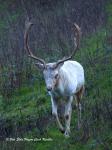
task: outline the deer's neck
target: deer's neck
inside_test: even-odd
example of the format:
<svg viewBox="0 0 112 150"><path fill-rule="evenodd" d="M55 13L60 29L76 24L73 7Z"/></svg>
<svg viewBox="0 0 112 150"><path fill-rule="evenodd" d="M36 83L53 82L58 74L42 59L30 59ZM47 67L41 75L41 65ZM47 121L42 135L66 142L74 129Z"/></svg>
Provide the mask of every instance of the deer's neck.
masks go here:
<svg viewBox="0 0 112 150"><path fill-rule="evenodd" d="M68 85L68 79L67 72L61 69L60 68L59 75L59 79L58 83L57 88L63 96L64 94L65 96L66 91L67 93Z"/></svg>

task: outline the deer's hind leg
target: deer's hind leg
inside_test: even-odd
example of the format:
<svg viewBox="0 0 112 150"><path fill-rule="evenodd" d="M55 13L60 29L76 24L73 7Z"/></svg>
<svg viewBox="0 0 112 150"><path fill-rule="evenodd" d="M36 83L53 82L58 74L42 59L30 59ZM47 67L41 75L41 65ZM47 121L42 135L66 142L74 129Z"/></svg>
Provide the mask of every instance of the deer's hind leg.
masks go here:
<svg viewBox="0 0 112 150"><path fill-rule="evenodd" d="M78 114L78 126L79 130L81 126L81 109L82 111L81 103L81 99L83 95L84 91L84 86L82 86L80 90L75 94L76 98L76 103Z"/></svg>

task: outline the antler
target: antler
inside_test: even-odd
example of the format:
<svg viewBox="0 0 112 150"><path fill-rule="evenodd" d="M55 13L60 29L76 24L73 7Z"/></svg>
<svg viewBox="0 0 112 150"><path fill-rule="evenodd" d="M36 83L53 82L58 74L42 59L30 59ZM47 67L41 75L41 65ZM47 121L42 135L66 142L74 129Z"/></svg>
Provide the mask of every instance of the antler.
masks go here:
<svg viewBox="0 0 112 150"><path fill-rule="evenodd" d="M24 45L27 50L29 54L29 58L30 57L36 60L37 60L45 66L45 64L46 64L44 60L35 56L32 52L28 44L28 33L30 29L33 24L34 23L29 22L31 21L26 21L25 23L25 27L24 40Z"/></svg>
<svg viewBox="0 0 112 150"><path fill-rule="evenodd" d="M75 33L74 40L74 45L76 45L75 49L73 51L70 56L65 58L65 57L57 62L56 64L56 68L60 63L64 63L62 62L72 59L73 55L75 55L75 54L79 48L80 42L81 31L79 26L75 23L74 24L73 23L74 27L73 29Z"/></svg>

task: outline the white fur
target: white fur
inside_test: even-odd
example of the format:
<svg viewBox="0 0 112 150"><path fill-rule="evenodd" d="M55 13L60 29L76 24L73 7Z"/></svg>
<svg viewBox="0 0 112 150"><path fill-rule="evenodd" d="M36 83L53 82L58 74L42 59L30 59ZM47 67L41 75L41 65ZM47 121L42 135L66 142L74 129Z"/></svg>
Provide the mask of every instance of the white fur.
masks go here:
<svg viewBox="0 0 112 150"><path fill-rule="evenodd" d="M56 101L57 101L57 98L61 97L63 100L63 98L67 98L67 102L65 108L65 124L66 124L65 128L65 135L66 137L69 136L70 128L71 115L72 111L72 107L71 105L73 100L73 96L80 90L83 85L84 87L84 70L83 68L78 62L74 61L66 61L61 67L59 70L59 81L57 86L55 90L54 88L54 91L50 92L52 107L52 112L56 117L57 122L61 130L64 130L64 129L59 120L58 114L57 111L58 105ZM66 120L66 116L69 116L68 120L67 118ZM80 115L81 117L81 114Z"/></svg>
<svg viewBox="0 0 112 150"><path fill-rule="evenodd" d="M75 94L75 92L76 94L79 89L80 91L80 89L84 84L84 72L83 68L78 62L74 61L66 61L60 69L59 72L60 78L58 87L60 91L63 96L70 96Z"/></svg>

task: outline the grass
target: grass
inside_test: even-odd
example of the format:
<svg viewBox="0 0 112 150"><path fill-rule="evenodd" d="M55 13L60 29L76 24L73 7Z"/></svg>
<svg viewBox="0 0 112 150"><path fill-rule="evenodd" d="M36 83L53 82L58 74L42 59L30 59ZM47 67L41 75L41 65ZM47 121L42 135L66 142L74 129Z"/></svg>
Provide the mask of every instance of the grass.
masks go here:
<svg viewBox="0 0 112 150"><path fill-rule="evenodd" d="M46 142L42 140L39 142L31 142L27 144L22 144L23 148L24 146L28 149L56 149L65 150L67 149L85 150L89 149L94 150L103 150L106 148L112 149L112 136L110 118L107 117L108 111L105 104L109 107L111 103L112 93L111 94L112 88L112 72L111 68L112 60L112 55L111 51L108 53L103 45L104 43L106 46L105 34L105 30L97 31L97 34L88 37L83 41L85 44L77 56L77 60L83 64L85 69L86 83L86 94L83 100L84 110L83 114L83 118L86 122L90 131L89 132L90 136L88 140L81 140L82 134L83 136L84 129L77 131L77 116L75 111L73 112L72 119L71 127L72 133L70 139L65 139L63 135L59 132L54 122L49 124L45 125L42 135L39 133L38 129L34 127L30 130L24 133L23 136L29 138L39 137L43 138L43 137L52 139L52 141ZM25 86L16 91L7 105L3 101L2 95L0 98L0 115L7 120L13 120L16 124L20 124L24 126L28 123L26 118L29 118L30 122L34 125L34 122L38 119L36 118L41 118L45 116L50 113L51 108L50 99L46 94L45 90L45 86L43 83L42 85L40 94L38 91L38 88L35 84L33 87ZM14 147L18 147L18 143L16 142ZM97 115L98 111L99 113L98 117ZM106 104L109 103L109 105ZM106 120L106 125L105 123Z"/></svg>
<svg viewBox="0 0 112 150"><path fill-rule="evenodd" d="M81 130L77 130L77 116L76 111L73 111L72 117L71 128L71 138L67 139L59 132L55 123L54 120L49 121L51 108L50 97L46 93L45 89L45 85L42 81L41 88L35 84L32 86L28 86L28 84L15 91L11 98L6 102L2 96L0 96L0 111L1 123L6 122L3 124L7 129L11 124L14 129L18 127L23 129L25 131L16 134L16 136L30 138L51 138L53 141L43 141L43 140L36 142L2 142L0 146L3 149L26 149L28 150L33 149L37 149L69 150L111 150L112 148L112 87L112 45L107 43L107 37L111 35L110 30L110 25L112 22L111 10L112 4L106 6L106 11L110 14L108 20L107 27L99 30L97 32L87 36L86 38L82 39L82 47L81 49L74 59L78 60L83 65L85 70L86 84L86 90L85 95L82 102L83 106L83 114L82 112L83 120L83 126ZM14 132L12 136L15 136ZM15 21L16 16L14 16ZM36 75L36 72L33 73ZM14 126L12 125L17 124Z"/></svg>

